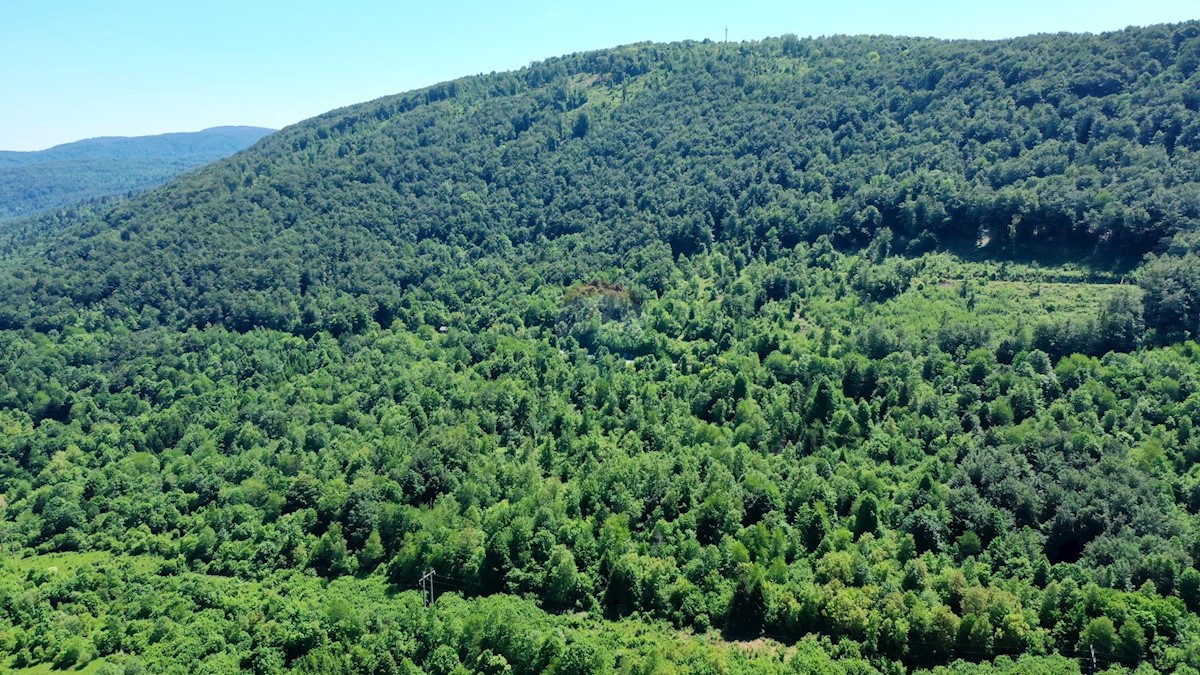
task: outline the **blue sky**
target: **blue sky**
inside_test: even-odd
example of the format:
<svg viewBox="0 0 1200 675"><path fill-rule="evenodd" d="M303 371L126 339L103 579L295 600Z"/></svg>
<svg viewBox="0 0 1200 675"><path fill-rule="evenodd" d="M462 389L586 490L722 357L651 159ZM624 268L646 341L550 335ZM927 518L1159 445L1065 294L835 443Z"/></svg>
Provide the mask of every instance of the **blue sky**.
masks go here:
<svg viewBox="0 0 1200 675"><path fill-rule="evenodd" d="M741 1L733 2L626 0L567 2L558 0L424 1L206 0L200 3L165 0L7 0L0 17L0 150L33 150L86 137L188 131L227 123L281 127L335 108L469 74L512 69L549 56L646 40L721 39L727 25L730 40L755 39L772 35L893 34L992 39L1040 32L1117 30L1125 27L1200 18L1200 0L941 0Z"/></svg>

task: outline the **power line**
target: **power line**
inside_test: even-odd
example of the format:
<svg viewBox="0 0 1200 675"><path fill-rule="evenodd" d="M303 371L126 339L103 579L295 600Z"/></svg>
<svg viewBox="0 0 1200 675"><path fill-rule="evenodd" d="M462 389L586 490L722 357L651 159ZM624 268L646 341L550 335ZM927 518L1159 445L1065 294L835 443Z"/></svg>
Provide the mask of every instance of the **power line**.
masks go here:
<svg viewBox="0 0 1200 675"><path fill-rule="evenodd" d="M436 570L430 569L425 575L420 578L419 583L423 592L427 592L427 599L425 603L427 607L433 604L434 598L434 579L436 575Z"/></svg>

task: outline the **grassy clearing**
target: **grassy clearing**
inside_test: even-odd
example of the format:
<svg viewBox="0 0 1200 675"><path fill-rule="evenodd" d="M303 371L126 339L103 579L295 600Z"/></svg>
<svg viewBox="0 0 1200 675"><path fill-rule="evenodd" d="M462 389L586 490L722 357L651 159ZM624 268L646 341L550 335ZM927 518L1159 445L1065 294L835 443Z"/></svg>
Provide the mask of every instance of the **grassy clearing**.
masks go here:
<svg viewBox="0 0 1200 675"><path fill-rule="evenodd" d="M57 675L71 674L78 675L91 675L97 673L106 663L104 659L95 659L78 668L73 667L63 670L54 669L50 663L43 663L25 668L17 669L6 671L12 675L48 675L52 674Z"/></svg>
<svg viewBox="0 0 1200 675"><path fill-rule="evenodd" d="M143 556L117 556L105 551L89 551L87 552L64 552L35 555L23 558L14 558L6 561L8 566L19 573L24 574L33 571L38 571L56 574L70 574L81 568L122 564L131 564L140 569L148 570L156 564L154 559Z"/></svg>
<svg viewBox="0 0 1200 675"><path fill-rule="evenodd" d="M869 313L884 323L922 331L936 331L950 323L981 323L997 334L1023 326L1030 327L1045 319L1068 319L1093 320L1113 294L1131 289L1140 294L1136 286L1121 283L1120 277L1092 272L1075 266L1041 267L1017 264L969 262L947 256L936 256L911 283L908 289L891 299L870 308Z"/></svg>
<svg viewBox="0 0 1200 675"><path fill-rule="evenodd" d="M968 281L964 289L963 282L931 284L919 283L891 300L877 306L874 313L886 323L894 322L910 329L935 330L952 321L984 322L995 330L1009 330L1023 324L1029 326L1046 317L1091 319L1097 315L1104 303L1123 287L1111 284L1036 282L999 280L995 281Z"/></svg>
<svg viewBox="0 0 1200 675"><path fill-rule="evenodd" d="M99 551L67 552L45 554L13 559L8 561L11 566L20 572L43 571L54 573L71 573L84 566L105 564L114 561L111 553Z"/></svg>

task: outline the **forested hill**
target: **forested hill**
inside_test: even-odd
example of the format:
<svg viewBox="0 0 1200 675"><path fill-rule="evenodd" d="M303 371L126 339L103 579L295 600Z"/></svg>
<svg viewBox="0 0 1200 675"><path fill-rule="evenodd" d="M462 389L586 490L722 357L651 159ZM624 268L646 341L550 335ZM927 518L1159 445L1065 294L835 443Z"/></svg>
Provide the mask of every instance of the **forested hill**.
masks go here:
<svg viewBox="0 0 1200 675"><path fill-rule="evenodd" d="M0 151L0 220L26 216L50 209L97 198L120 195L160 185L188 170L228 156L247 147L273 130L243 126L225 126L196 132L137 137L106 137L83 140L33 152Z"/></svg>
<svg viewBox="0 0 1200 675"><path fill-rule="evenodd" d="M57 324L54 314L106 302L110 312L150 307L177 324L312 328L349 305L386 321L407 289L447 270L457 251L475 258L495 250L523 264L545 262L544 278L560 282L594 273L636 252L662 262L724 241L768 257L828 234L836 247L864 245L887 228L894 252L919 253L945 246L982 243L996 255L1094 256L1101 261L1133 262L1172 235L1200 223L1200 23L1091 35L1045 35L995 43L883 37L781 38L756 43L640 45L551 59L515 72L468 78L336 111L286 129L252 150L94 218L45 225L58 233L18 255L29 274L0 280L10 302L0 325ZM66 274L58 273L62 259L73 260Z"/></svg>
<svg viewBox="0 0 1200 675"><path fill-rule="evenodd" d="M268 136L252 148L119 204L92 203L0 228L0 670L118 673L640 673L1005 674L1200 673L1200 22L1092 35L1046 35L992 43L864 36L631 46L546 60L516 72L471 77L331 112Z"/></svg>

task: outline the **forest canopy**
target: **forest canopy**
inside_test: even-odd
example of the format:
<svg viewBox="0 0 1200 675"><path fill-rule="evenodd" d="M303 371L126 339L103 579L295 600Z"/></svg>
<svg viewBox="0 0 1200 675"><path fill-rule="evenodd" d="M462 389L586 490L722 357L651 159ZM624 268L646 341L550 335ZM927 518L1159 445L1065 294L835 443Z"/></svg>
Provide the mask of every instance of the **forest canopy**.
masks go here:
<svg viewBox="0 0 1200 675"><path fill-rule="evenodd" d="M1200 673L1200 344L1200 85L1200 23L1087 35L1047 35L992 42L862 37L635 45L550 59L513 72L471 77L338 110L280 131L246 151L125 202L75 207L0 229L0 646L13 670L90 668L98 672L415 673Z"/></svg>

